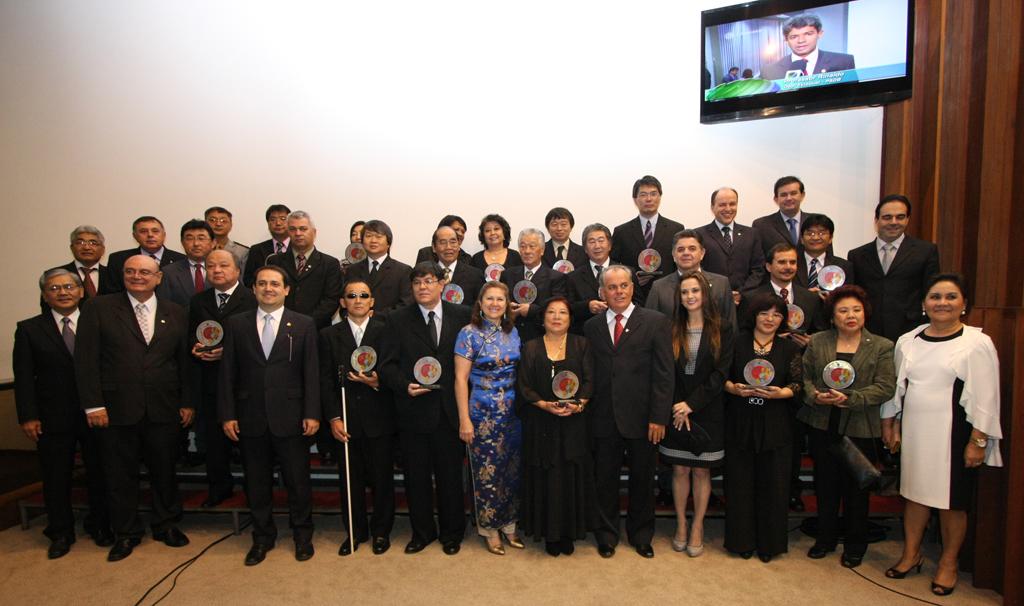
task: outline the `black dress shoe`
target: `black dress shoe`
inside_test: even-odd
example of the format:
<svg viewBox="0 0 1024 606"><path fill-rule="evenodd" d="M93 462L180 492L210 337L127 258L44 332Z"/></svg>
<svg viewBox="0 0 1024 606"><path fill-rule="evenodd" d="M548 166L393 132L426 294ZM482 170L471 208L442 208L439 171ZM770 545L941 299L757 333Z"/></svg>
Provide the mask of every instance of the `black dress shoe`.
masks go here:
<svg viewBox="0 0 1024 606"><path fill-rule="evenodd" d="M298 561L306 561L312 558L314 554L314 548L311 542L307 542L303 543L297 543L295 547L295 559Z"/></svg>
<svg viewBox="0 0 1024 606"><path fill-rule="evenodd" d="M114 536L111 530L107 529L99 529L92 532L91 534L94 544L100 547L111 547L114 543Z"/></svg>
<svg viewBox="0 0 1024 606"><path fill-rule="evenodd" d="M421 551L426 547L428 543L415 538L413 538L406 546L404 550L406 554L412 554L417 553Z"/></svg>
<svg viewBox="0 0 1024 606"><path fill-rule="evenodd" d="M794 496L789 498L789 508L791 511L801 513L805 511L805 506L801 498L797 496Z"/></svg>
<svg viewBox="0 0 1024 606"><path fill-rule="evenodd" d="M252 545L245 558L244 562L245 566L254 566L260 563L265 559L267 552L274 548L274 544L263 544L257 543Z"/></svg>
<svg viewBox="0 0 1024 606"><path fill-rule="evenodd" d="M58 537L52 541L48 549L47 554L48 559L57 559L64 556L70 551L71 545L74 541L74 537Z"/></svg>
<svg viewBox="0 0 1024 606"><path fill-rule="evenodd" d="M157 541L162 542L168 546L173 547L182 547L189 544L189 540L185 534L177 528L172 526L162 532L153 532L153 539Z"/></svg>
<svg viewBox="0 0 1024 606"><path fill-rule="evenodd" d="M350 539L346 538L341 545L338 552L338 556L347 556L351 554L353 550L352 547L352 543Z"/></svg>
<svg viewBox="0 0 1024 606"><path fill-rule="evenodd" d="M863 559L863 555L855 555L851 554L843 553L841 557L841 566L848 568L855 568L861 565Z"/></svg>
<svg viewBox="0 0 1024 606"><path fill-rule="evenodd" d="M140 544L140 538L121 538L116 540L108 553L107 559L110 563L122 560L128 557L132 552L134 547Z"/></svg>
<svg viewBox="0 0 1024 606"><path fill-rule="evenodd" d="M561 553L564 555L572 555L574 552L574 541L570 539L562 540L560 545Z"/></svg>
<svg viewBox="0 0 1024 606"><path fill-rule="evenodd" d="M607 544L598 544L598 552L601 558L610 558L614 556L615 552L615 547L611 545Z"/></svg>
<svg viewBox="0 0 1024 606"><path fill-rule="evenodd" d="M388 551L391 545L389 538L386 536L373 537L372 546L372 552L376 555L380 555Z"/></svg>
<svg viewBox="0 0 1024 606"><path fill-rule="evenodd" d="M443 543L443 552L447 555L454 555L460 552L461 547L461 543L457 541L451 541Z"/></svg>
<svg viewBox="0 0 1024 606"><path fill-rule="evenodd" d="M763 553L758 553L758 556L761 562L765 563L769 563L772 559L772 555L771 554Z"/></svg>
<svg viewBox="0 0 1024 606"><path fill-rule="evenodd" d="M201 505L202 508L207 509L216 507L234 495L230 492L222 495L217 495L210 493Z"/></svg>
<svg viewBox="0 0 1024 606"><path fill-rule="evenodd" d="M640 544L635 546L636 552L641 556L645 558L654 558L654 550L650 544Z"/></svg>
<svg viewBox="0 0 1024 606"><path fill-rule="evenodd" d="M826 557L830 553L835 551L835 545L827 545L815 543L807 552L807 557L813 559L821 559Z"/></svg>
<svg viewBox="0 0 1024 606"><path fill-rule="evenodd" d="M746 560L747 560L751 559L754 554L754 550L749 550L747 551L741 552L739 553L740 557Z"/></svg>
<svg viewBox="0 0 1024 606"><path fill-rule="evenodd" d="M556 541L545 541L545 550L547 554L553 557L556 557L561 554L561 547L560 542Z"/></svg>

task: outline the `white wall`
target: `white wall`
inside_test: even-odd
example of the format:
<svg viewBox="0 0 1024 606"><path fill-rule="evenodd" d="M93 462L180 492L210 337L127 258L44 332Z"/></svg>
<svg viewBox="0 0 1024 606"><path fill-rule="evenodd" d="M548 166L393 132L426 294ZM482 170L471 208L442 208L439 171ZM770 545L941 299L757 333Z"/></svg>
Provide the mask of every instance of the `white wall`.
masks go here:
<svg viewBox="0 0 1024 606"><path fill-rule="evenodd" d="M871 237L870 213L878 194L882 113L879 108L713 126L698 124L700 10L729 3L644 0L627 3L524 1L512 5L456 0L363 3L154 0L38 0L0 3L0 171L6 220L0 223L0 249L8 295L0 313L0 378L10 376L10 341L16 321L38 312L36 281L42 269L69 261L67 234L76 223L93 223L106 233L109 252L130 246L130 221L139 214L160 215L175 236L181 223L217 203L235 212L235 238L245 244L265 238L264 208L274 201L311 212L318 223L321 249L336 255L345 249L348 225L358 217L388 220L397 235L394 256L407 261L426 242L438 217L453 211L474 224L487 212L501 211L516 229L540 225L547 209L561 204L575 211L578 227L599 220L612 227L634 215L629 189L638 176L654 174L664 183L663 213L691 227L709 222L709 192L726 183L740 190L741 223L773 210L771 185L778 176L797 173L807 183L806 209L828 212L839 226L835 247L842 253Z"/></svg>

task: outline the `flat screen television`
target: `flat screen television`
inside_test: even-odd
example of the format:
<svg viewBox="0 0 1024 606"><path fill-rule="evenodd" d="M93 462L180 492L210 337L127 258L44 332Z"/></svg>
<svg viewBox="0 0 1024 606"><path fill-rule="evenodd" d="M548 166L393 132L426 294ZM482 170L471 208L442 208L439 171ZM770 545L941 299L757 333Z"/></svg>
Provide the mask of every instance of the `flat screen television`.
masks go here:
<svg viewBox="0 0 1024 606"><path fill-rule="evenodd" d="M754 119L887 103L911 97L914 0L855 0L844 2L824 0L761 0L702 12L701 95L701 123Z"/></svg>

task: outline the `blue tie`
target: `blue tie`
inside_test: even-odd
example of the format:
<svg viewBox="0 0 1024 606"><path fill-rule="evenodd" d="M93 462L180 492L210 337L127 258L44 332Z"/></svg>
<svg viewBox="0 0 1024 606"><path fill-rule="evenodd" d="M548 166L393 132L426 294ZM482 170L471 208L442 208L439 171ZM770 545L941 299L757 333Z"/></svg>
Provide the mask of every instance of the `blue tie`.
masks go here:
<svg viewBox="0 0 1024 606"><path fill-rule="evenodd" d="M264 315L264 325L261 336L261 342L265 358L269 359L275 337L272 323L274 318L270 313Z"/></svg>
<svg viewBox="0 0 1024 606"><path fill-rule="evenodd" d="M792 218L787 220L789 228L790 236L792 244L796 245L798 244L798 240L796 228L796 220Z"/></svg>

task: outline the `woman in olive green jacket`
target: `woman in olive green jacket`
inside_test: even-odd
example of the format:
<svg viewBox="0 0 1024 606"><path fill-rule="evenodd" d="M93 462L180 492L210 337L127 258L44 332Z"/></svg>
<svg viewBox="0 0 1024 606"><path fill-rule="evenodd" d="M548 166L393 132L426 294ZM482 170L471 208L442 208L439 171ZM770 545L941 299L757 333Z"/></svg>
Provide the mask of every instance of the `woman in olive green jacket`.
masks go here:
<svg viewBox="0 0 1024 606"><path fill-rule="evenodd" d="M826 301L826 307L834 328L813 335L803 357L804 402L796 417L809 426L808 433L810 451L814 462L814 477L819 516L816 542L808 552L808 557L819 560L836 549L839 534L838 516L841 499L846 523L846 538L841 563L845 567L853 568L860 565L867 547L867 526L869 491L859 487L854 477L829 447L847 435L867 457L874 461L880 432L879 406L891 398L895 390L894 346L892 342L865 329L864 324L871 310L866 292L856 286L843 286L832 293ZM823 377L825 367L836 361L846 361L854 370L854 380L847 388L835 389L828 386ZM833 378L839 378L843 371L831 368Z"/></svg>

